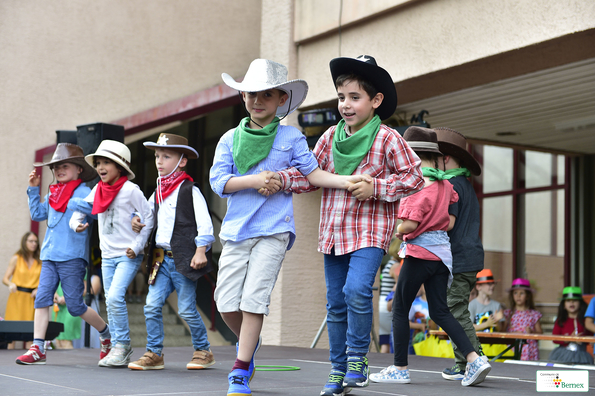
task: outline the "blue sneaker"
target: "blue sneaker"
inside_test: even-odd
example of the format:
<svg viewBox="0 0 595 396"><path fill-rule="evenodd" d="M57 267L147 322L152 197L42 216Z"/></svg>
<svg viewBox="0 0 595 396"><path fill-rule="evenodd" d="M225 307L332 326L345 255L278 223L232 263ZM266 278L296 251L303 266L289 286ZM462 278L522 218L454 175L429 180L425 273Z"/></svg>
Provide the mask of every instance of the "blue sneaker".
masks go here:
<svg viewBox="0 0 595 396"><path fill-rule="evenodd" d="M343 380L343 387L365 387L369 385L369 370L367 357L364 355L353 355L348 357L347 365L348 369Z"/></svg>
<svg viewBox="0 0 595 396"><path fill-rule="evenodd" d="M262 337L260 335L255 349L253 353L248 372L249 372L249 381L253 381L252 380L255 374L255 363L254 358L256 353L257 353L261 346L262 341ZM236 359L238 353L239 347L239 343L236 343Z"/></svg>
<svg viewBox="0 0 595 396"><path fill-rule="evenodd" d="M447 368L443 370L442 375L443 378L449 380L461 380L464 378L465 370L460 368L456 363L452 368Z"/></svg>
<svg viewBox="0 0 595 396"><path fill-rule="evenodd" d="M491 366L485 356L480 356L471 363L467 363L465 374L462 380L462 386L471 386L476 385L484 381L491 369Z"/></svg>
<svg viewBox="0 0 595 396"><path fill-rule="evenodd" d="M398 370L396 366L392 365L376 373L370 375L370 380L374 382L381 383L396 383L407 384L411 382L409 370L408 369L402 370Z"/></svg>
<svg viewBox="0 0 595 396"><path fill-rule="evenodd" d="M251 390L249 386L249 378L248 371L240 369L234 369L228 376L229 386L227 396L252 396Z"/></svg>
<svg viewBox="0 0 595 396"><path fill-rule="evenodd" d="M337 369L331 369L327 382L324 387L320 393L321 396L343 396L352 390L350 388L345 388L343 385L343 380L346 373L342 371Z"/></svg>

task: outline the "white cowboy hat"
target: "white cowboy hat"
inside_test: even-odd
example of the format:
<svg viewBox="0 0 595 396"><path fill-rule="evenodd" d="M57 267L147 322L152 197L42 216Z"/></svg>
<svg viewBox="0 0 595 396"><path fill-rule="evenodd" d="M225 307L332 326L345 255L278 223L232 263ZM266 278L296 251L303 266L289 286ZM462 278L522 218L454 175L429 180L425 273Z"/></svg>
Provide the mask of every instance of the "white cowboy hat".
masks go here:
<svg viewBox="0 0 595 396"><path fill-rule="evenodd" d="M225 84L232 88L242 92L259 92L275 88L283 91L287 93L289 97L283 106L278 107L276 114L278 116L284 116L290 114L302 104L306 97L308 90L308 85L305 80L298 79L287 81L288 70L285 66L274 61L263 59L255 59L250 65L242 82L237 82L228 73L222 73L222 78Z"/></svg>
<svg viewBox="0 0 595 396"><path fill-rule="evenodd" d="M130 151L126 145L120 142L112 140L103 140L100 144L95 153L87 155L84 159L92 166L94 166L94 157L99 156L107 158L113 161L124 168L128 174L128 180L134 179L135 175L130 169L131 159L131 155Z"/></svg>

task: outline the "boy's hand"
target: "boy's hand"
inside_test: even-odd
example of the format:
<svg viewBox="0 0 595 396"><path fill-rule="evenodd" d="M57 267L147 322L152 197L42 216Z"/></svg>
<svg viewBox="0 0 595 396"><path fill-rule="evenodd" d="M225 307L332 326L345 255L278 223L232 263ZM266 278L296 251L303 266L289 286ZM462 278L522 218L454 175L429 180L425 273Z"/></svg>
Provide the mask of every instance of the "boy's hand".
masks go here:
<svg viewBox="0 0 595 396"><path fill-rule="evenodd" d="M354 197L361 201L365 201L373 195L374 191L374 184L370 182L366 181L360 181L348 187L348 191L351 192Z"/></svg>
<svg viewBox="0 0 595 396"><path fill-rule="evenodd" d="M128 247L126 251L126 255L129 259L133 259L136 258L136 254L133 249L129 248Z"/></svg>
<svg viewBox="0 0 595 396"><path fill-rule="evenodd" d="M257 182L255 188L262 195L267 197L279 191L282 186L280 177L277 173L269 171L264 171L257 175Z"/></svg>
<svg viewBox="0 0 595 396"><path fill-rule="evenodd" d="M395 236L396 238L402 241L403 239L403 233L397 232L396 231Z"/></svg>
<svg viewBox="0 0 595 396"><path fill-rule="evenodd" d="M89 226L89 223L82 224L82 223L78 225L75 231L78 233L85 231Z"/></svg>
<svg viewBox="0 0 595 396"><path fill-rule="evenodd" d="M190 264L191 268L196 269L200 269L206 266L207 264L206 251L206 247L202 246L204 247L197 247L196 251L192 259Z"/></svg>
<svg viewBox="0 0 595 396"><path fill-rule="evenodd" d="M359 182L363 182L372 183L373 181L372 177L368 175L362 174L358 174L356 175L351 175L347 177L347 183L345 188L349 189L348 188Z"/></svg>
<svg viewBox="0 0 595 396"><path fill-rule="evenodd" d="M30 172L28 180L30 188L31 187L36 187L40 185L41 176L37 174L36 169L35 169Z"/></svg>
<svg viewBox="0 0 595 396"><path fill-rule="evenodd" d="M134 216L131 222L132 230L137 233L140 233L141 231L145 226L145 224L143 224L140 222L140 218L138 216Z"/></svg>

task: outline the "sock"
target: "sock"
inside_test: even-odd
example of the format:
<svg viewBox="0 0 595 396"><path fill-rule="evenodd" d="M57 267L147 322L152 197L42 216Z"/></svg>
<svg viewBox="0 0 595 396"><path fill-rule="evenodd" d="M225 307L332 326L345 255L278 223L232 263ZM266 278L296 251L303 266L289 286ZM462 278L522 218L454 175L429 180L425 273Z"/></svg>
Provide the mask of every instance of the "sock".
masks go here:
<svg viewBox="0 0 595 396"><path fill-rule="evenodd" d="M33 345L37 345L39 349L42 354L45 354L45 340L37 338L35 338L33 342Z"/></svg>
<svg viewBox="0 0 595 396"><path fill-rule="evenodd" d="M107 322L105 328L101 331L99 331L100 336L101 340L110 339L111 339L111 334Z"/></svg>
<svg viewBox="0 0 595 396"><path fill-rule="evenodd" d="M236 359L236 360L233 367L232 366L232 371L236 369L241 369L247 371L249 370L250 362L245 362L238 359Z"/></svg>

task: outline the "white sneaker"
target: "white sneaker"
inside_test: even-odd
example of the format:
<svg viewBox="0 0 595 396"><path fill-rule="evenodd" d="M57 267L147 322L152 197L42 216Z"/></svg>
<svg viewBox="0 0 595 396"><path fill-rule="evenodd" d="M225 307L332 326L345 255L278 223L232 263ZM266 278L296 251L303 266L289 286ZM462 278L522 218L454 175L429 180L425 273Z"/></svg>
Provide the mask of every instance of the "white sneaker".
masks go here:
<svg viewBox="0 0 595 396"><path fill-rule="evenodd" d="M107 356L99 361L98 366L103 367L128 367L130 360L133 351L130 345L126 345L118 343L116 346L111 349Z"/></svg>
<svg viewBox="0 0 595 396"><path fill-rule="evenodd" d="M484 381L491 369L491 366L488 361L486 356L479 356L474 362L466 364L466 370L465 375L462 381L462 386L471 386L476 385Z"/></svg>

